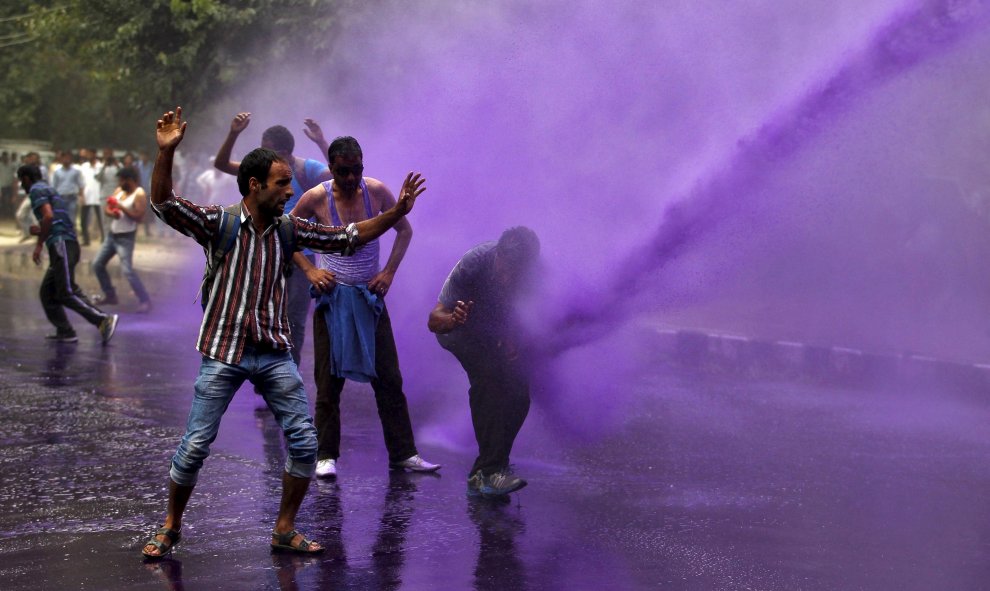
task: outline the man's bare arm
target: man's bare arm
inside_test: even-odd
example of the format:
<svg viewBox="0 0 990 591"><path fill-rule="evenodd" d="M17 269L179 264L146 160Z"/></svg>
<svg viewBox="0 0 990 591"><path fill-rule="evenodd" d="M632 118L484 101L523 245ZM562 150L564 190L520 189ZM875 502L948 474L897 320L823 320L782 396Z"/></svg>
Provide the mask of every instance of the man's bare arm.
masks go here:
<svg viewBox="0 0 990 591"><path fill-rule="evenodd" d="M237 176L240 162L235 162L230 160L234 145L239 135L250 124L250 113L244 112L236 115L233 119L227 136L218 151L214 159L214 164L215 168L228 174Z"/></svg>
<svg viewBox="0 0 990 591"><path fill-rule="evenodd" d="M306 136L318 146L325 160L328 159L329 144L326 140L320 125L310 117L304 120L305 127L303 131ZM333 175L326 176L326 171L321 176L325 176L328 178L320 178L321 181L330 179ZM328 161L328 166L332 164Z"/></svg>
<svg viewBox="0 0 990 591"><path fill-rule="evenodd" d="M319 293L330 293L336 285L335 275L331 271L317 267L300 251L293 253L293 261L298 268L304 273L311 284Z"/></svg>
<svg viewBox="0 0 990 591"><path fill-rule="evenodd" d="M136 221L141 221L146 211L147 203L147 199L143 189L138 188L136 196L132 203L131 207L127 208L128 207L119 206L120 210L130 218Z"/></svg>
<svg viewBox="0 0 990 591"><path fill-rule="evenodd" d="M177 107L175 111L167 112L158 120L156 130L156 139L159 149L154 166L150 187L152 204L159 205L170 199L173 191L172 169L175 152L184 135L187 123L181 120L182 107Z"/></svg>
<svg viewBox="0 0 990 591"><path fill-rule="evenodd" d="M388 259L383 269L369 282L368 287L370 291L384 295L388 292L393 281L396 272L404 257L412 238L413 231L410 223L407 218L403 217L393 227L397 233ZM369 187L381 205L379 210L383 212L395 206L395 198L384 184L374 180L373 186Z"/></svg>
<svg viewBox="0 0 990 591"><path fill-rule="evenodd" d="M431 312L428 319L428 329L432 332L438 334L446 334L465 324L468 320L470 310L474 303L473 301L464 302L462 301L457 301L454 309L452 310L443 305L440 301Z"/></svg>
<svg viewBox="0 0 990 591"><path fill-rule="evenodd" d="M322 185L317 185L303 194L289 213L294 216L304 219L314 219L318 222L325 225L332 225L329 219L328 210L325 204L326 203L327 193Z"/></svg>
<svg viewBox="0 0 990 591"><path fill-rule="evenodd" d="M418 196L426 190L424 178L418 173L409 172L400 191L400 197L395 205L381 214L370 219L355 223L358 233L358 243L363 244L375 239L402 220L412 209Z"/></svg>

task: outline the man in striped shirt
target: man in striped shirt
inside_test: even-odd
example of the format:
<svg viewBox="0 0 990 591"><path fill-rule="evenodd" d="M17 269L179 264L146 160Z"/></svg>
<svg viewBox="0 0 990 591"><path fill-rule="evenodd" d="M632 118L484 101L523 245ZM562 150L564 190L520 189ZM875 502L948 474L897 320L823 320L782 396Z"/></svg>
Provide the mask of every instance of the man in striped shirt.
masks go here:
<svg viewBox="0 0 990 591"><path fill-rule="evenodd" d="M242 196L239 231L233 245L211 281L197 347L203 356L186 432L171 462L168 509L164 525L144 547L142 553L151 559L166 555L179 540L182 516L223 415L235 392L246 379L257 385L283 431L288 446L280 508L270 544L273 548L305 553L322 552L323 547L294 530L294 520L315 469L317 441L302 380L290 355L291 341L286 309L286 282L283 270L293 253L283 252L278 223L293 223L296 250L307 248L317 252L349 252L387 231L411 210L416 198L425 190L423 177L409 173L395 206L380 216L342 228L318 224L294 217L282 218L286 201L293 195L291 167L273 151L261 147L249 153L239 165L238 186ZM218 232L223 211L221 206L197 206L172 193L172 166L175 150L184 137L186 123L181 120L181 107L159 119L156 134L159 150L151 182L151 199L154 211L164 222L209 248Z"/></svg>

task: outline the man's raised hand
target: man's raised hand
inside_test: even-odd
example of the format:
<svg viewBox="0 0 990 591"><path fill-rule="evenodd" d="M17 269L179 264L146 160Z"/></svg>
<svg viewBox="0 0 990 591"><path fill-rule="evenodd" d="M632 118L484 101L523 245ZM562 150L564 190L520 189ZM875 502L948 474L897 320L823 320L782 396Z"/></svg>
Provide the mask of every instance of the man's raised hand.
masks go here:
<svg viewBox="0 0 990 591"><path fill-rule="evenodd" d="M170 111L166 113L157 121L156 136L157 143L160 150L169 149L174 149L181 141L184 135L187 123L181 119L182 111L181 107L176 107L176 111Z"/></svg>
<svg viewBox="0 0 990 591"><path fill-rule="evenodd" d="M404 215L408 214L412 209L417 197L425 191L427 187L423 186L425 180L420 173L409 172L402 186L397 206L400 212Z"/></svg>
<svg viewBox="0 0 990 591"><path fill-rule="evenodd" d="M233 119L230 126L230 132L233 133L238 134L246 129L250 122L251 112L240 112Z"/></svg>
<svg viewBox="0 0 990 591"><path fill-rule="evenodd" d="M310 118L306 118L304 121L305 128L303 130L307 138L316 143L319 144L325 143L325 138L322 130L319 124L314 120Z"/></svg>

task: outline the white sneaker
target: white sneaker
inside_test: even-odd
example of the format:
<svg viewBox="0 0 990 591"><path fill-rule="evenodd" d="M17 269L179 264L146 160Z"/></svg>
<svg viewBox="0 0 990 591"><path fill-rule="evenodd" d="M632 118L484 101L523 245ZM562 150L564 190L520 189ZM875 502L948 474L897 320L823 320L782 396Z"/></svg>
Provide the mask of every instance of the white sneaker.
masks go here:
<svg viewBox="0 0 990 591"><path fill-rule="evenodd" d="M407 469L416 472L434 472L443 467L439 464L430 463L424 460L417 454L400 462L390 464L390 469Z"/></svg>
<svg viewBox="0 0 990 591"><path fill-rule="evenodd" d="M336 478L336 459L326 459L324 460L318 460L315 473L318 478Z"/></svg>

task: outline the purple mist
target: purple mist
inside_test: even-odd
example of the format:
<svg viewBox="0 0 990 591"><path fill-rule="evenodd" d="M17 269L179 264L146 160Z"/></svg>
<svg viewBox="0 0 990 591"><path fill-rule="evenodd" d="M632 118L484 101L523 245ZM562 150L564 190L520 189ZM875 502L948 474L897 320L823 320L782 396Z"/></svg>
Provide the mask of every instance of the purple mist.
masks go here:
<svg viewBox="0 0 990 591"><path fill-rule="evenodd" d="M447 272L465 250L513 225L527 224L541 236L545 287L538 307L526 312L554 355L545 361L534 403L586 436L621 422L624 406L637 393L631 377L648 352L636 337L638 326L704 327L756 337L977 360L990 354L982 310L990 290L978 267L990 247L985 231L990 113L985 105L988 5L978 0L730 2L711 2L527 3L391 5L346 29L325 63L282 66L269 85L249 84L200 114L200 129L223 130L235 111L250 110L254 121L238 142L235 158L258 144L263 128L280 122L296 133L297 155L322 158L301 132L304 117L317 118L328 137L353 134L364 147L366 172L397 190L406 170L424 172L429 189L410 218L416 233L388 300L419 440L472 447L464 372L425 329L426 318ZM220 144L221 134L195 139L210 152ZM199 259L189 271L198 280Z"/></svg>

